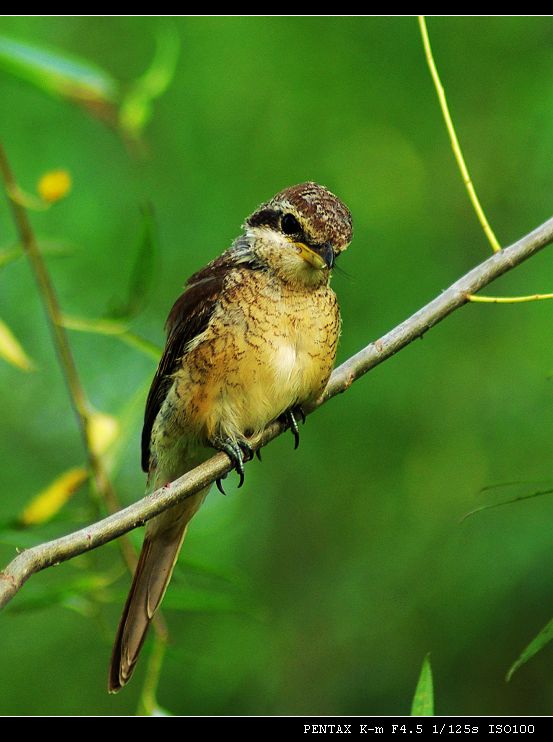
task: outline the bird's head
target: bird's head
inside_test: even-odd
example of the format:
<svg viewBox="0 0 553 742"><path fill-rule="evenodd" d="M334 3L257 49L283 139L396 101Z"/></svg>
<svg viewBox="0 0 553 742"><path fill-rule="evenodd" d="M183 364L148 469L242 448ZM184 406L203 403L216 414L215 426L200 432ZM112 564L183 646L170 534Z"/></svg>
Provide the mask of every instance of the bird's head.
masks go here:
<svg viewBox="0 0 553 742"><path fill-rule="evenodd" d="M324 187L313 182L307 182L287 188L277 194L269 201L263 204L246 220L244 227L250 240L251 248L258 258L284 280L316 287L328 282L330 273L339 254L346 249L352 239L352 223L350 211L337 197Z"/></svg>

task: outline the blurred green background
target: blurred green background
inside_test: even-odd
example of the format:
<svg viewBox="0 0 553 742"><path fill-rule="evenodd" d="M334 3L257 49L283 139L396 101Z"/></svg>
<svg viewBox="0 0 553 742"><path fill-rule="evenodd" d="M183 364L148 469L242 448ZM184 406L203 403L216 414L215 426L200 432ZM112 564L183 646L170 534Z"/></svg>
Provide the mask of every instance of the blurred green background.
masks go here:
<svg viewBox="0 0 553 742"><path fill-rule="evenodd" d="M213 491L190 530L164 609L172 636L158 688L159 705L177 714L408 714L422 659L430 651L438 714L550 714L553 707L552 647L547 647L505 683L506 670L553 615L552 497L540 497L459 520L473 508L548 487L552 479L553 402L552 303L466 306L308 419L298 452L286 435L264 450L263 461L250 464L243 490L229 478L226 499ZM140 145L125 143L121 134L82 108L0 68L1 136L21 186L31 192L43 172L66 167L74 178L70 197L31 218L42 245L64 247L47 260L65 312L93 319L109 316L125 298L139 251L145 202L153 207L158 238L141 309L130 321L133 332L161 346L165 316L188 276L231 244L247 214L279 189L310 178L326 185L350 205L356 237L333 280L345 320L338 359L344 359L400 322L490 253L456 168L425 61L415 17L292 18L2 17L0 35L75 56L104 68L125 89L150 66L161 27L181 48L173 80L155 102ZM427 20L434 51L474 183L502 245L521 237L553 214L553 18L445 17ZM148 663L144 657L129 687L113 698L105 692L110 647L129 582L115 544L33 577L0 618L0 714L134 714ZM2 565L20 548L77 529L103 512L84 487L50 522L26 530L13 526L25 505L61 473L85 458L29 267L22 258L0 268L0 315L38 367L28 374L0 360L2 481L0 551ZM140 417L156 360L112 337L72 332L70 338L86 390L97 409L129 420L113 481L125 504L141 497L145 481L139 465ZM488 294L526 294L553 290L551 247L493 285ZM17 240L6 203L0 206L0 250L11 249ZM480 490L509 481L518 485Z"/></svg>

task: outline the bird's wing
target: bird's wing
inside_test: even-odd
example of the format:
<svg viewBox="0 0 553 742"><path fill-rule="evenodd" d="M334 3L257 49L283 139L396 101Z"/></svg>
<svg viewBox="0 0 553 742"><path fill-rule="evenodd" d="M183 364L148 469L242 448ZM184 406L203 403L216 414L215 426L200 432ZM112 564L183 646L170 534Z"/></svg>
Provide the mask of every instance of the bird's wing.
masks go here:
<svg viewBox="0 0 553 742"><path fill-rule="evenodd" d="M201 277L199 273L191 278L195 281L189 284L173 306L166 323L167 341L147 398L142 436L142 467L145 472L149 471L150 448L150 439L153 426L158 413L170 389L174 376L187 345L197 336L205 330L216 306L222 290L227 270L214 270Z"/></svg>
<svg viewBox="0 0 553 742"><path fill-rule="evenodd" d="M142 436L142 467L145 472L149 472L150 446L150 437L155 420L172 384L174 374L189 343L205 330L215 309L224 286L225 279L230 272L236 268L248 270L262 270L266 267L253 254L247 237L243 236L236 240L228 250L190 278L182 295L177 299L170 312L166 323L167 337L166 345L147 398Z"/></svg>

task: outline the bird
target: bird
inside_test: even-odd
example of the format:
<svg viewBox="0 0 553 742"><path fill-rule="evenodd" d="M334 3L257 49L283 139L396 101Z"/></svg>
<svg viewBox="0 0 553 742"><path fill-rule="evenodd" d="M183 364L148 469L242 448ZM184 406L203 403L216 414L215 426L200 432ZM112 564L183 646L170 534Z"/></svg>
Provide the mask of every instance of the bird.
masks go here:
<svg viewBox="0 0 553 742"><path fill-rule="evenodd" d="M259 207L244 221L243 232L225 252L189 278L183 292L173 305L166 323L167 341L147 398L142 435L142 468L147 474L147 494L157 490L211 457L215 451L225 451L243 484L245 463L253 457L253 444L269 423L280 418L291 428L298 446L298 422L303 416L303 407L320 397L333 370L342 321L336 296L329 283L337 258L349 245L353 235L351 213L344 203L325 187L311 181L285 188ZM150 624L165 594L189 524L208 494L208 487L148 521L139 559L114 642L109 672L108 691L117 692L130 680ZM216 483L223 492L222 481Z"/></svg>

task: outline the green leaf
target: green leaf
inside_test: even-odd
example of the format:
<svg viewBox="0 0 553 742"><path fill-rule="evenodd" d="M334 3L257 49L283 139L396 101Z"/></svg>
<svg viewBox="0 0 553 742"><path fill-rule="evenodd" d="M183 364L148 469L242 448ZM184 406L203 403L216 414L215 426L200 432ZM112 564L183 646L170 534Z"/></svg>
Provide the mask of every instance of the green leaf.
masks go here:
<svg viewBox="0 0 553 742"><path fill-rule="evenodd" d="M31 501L27 503L19 518L19 522L24 526L34 526L51 519L67 502L89 478L89 469L84 467L73 467L58 475L52 482L33 497Z"/></svg>
<svg viewBox="0 0 553 742"><path fill-rule="evenodd" d="M0 68L35 85L48 93L80 103L112 105L116 103L119 97L118 83L113 77L95 64L70 54L0 36Z"/></svg>
<svg viewBox="0 0 553 742"><path fill-rule="evenodd" d="M164 599L164 608L178 611L200 613L231 613L246 614L255 616L258 612L249 597L243 593L216 588L202 588L189 585L178 585L172 584Z"/></svg>
<svg viewBox="0 0 553 742"><path fill-rule="evenodd" d="M142 227L134 262L129 281L128 294L124 302L114 303L109 312L110 317L118 320L131 318L137 315L143 307L151 286L154 273L154 261L159 242L156 224L152 204L146 204L141 208L142 218Z"/></svg>
<svg viewBox="0 0 553 742"><path fill-rule="evenodd" d="M160 716L164 717L173 716L173 714L169 711L165 709L158 705L156 705L151 709L150 716L154 716L158 717Z"/></svg>
<svg viewBox="0 0 553 742"><path fill-rule="evenodd" d="M64 314L62 318L62 323L65 328L72 330L94 334L113 336L130 346L135 348L157 361L159 360L162 350L158 346L130 331L127 323L118 320L104 319L93 319L71 316Z"/></svg>
<svg viewBox="0 0 553 742"><path fill-rule="evenodd" d="M116 439L104 456L104 460L109 472L112 476L119 466L122 456L123 450L141 422L143 417L144 401L147 395L150 384L149 380L146 385L139 388L124 404L117 414L117 418L119 425L119 433Z"/></svg>
<svg viewBox="0 0 553 742"><path fill-rule="evenodd" d="M34 369L34 364L26 353L23 348L10 329L1 319L0 322L0 357L12 365L23 371L27 372Z"/></svg>
<svg viewBox="0 0 553 742"><path fill-rule="evenodd" d="M85 600L87 595L94 598L94 594L103 594L107 587L113 583L114 575L87 574L69 580L58 586L51 585L45 588L33 586L22 594L7 610L14 613L47 608L57 604L79 612L89 613L90 603Z"/></svg>
<svg viewBox="0 0 553 742"><path fill-rule="evenodd" d="M411 716L434 716L433 681L429 654L427 654L423 661L419 678L413 699L411 709Z"/></svg>
<svg viewBox="0 0 553 742"><path fill-rule="evenodd" d="M39 245L41 252L44 256L64 257L75 252L74 247L68 244L64 244L50 241L41 241ZM0 249L0 269L24 256L24 250L19 246Z"/></svg>
<svg viewBox="0 0 553 742"><path fill-rule="evenodd" d="M67 329L83 332L104 335L119 335L125 333L128 329L128 325L123 322L107 319L91 319L64 314L62 320L63 326Z"/></svg>
<svg viewBox="0 0 553 742"><path fill-rule="evenodd" d="M190 612L205 612L209 613L228 612L242 612L239 601L234 596L227 593L195 588L188 586L173 589L165 596L164 603L165 608L181 611Z"/></svg>
<svg viewBox="0 0 553 742"><path fill-rule="evenodd" d="M169 86L174 76L180 48L179 37L175 27L168 23L158 28L156 50L153 61L147 71L132 84L121 105L119 115L119 124L122 130L132 138L138 139L151 117L153 108L152 104L153 100L163 94Z"/></svg>
<svg viewBox="0 0 553 742"><path fill-rule="evenodd" d="M536 654L544 648L553 638L553 620L551 620L527 646L516 661L507 672L506 681L509 682L516 671Z"/></svg>
<svg viewBox="0 0 553 742"><path fill-rule="evenodd" d="M62 599L60 602L62 606L84 617L92 617L97 614L97 607L93 601L83 595L71 594Z"/></svg>
<svg viewBox="0 0 553 742"><path fill-rule="evenodd" d="M120 434L120 425L119 420L115 416L95 410L91 410L88 421L87 430L88 445L98 458L104 456L109 449L117 440Z"/></svg>
<svg viewBox="0 0 553 742"><path fill-rule="evenodd" d="M162 350L159 346L129 330L118 337L120 340L126 344L138 350L153 359L157 362L161 358Z"/></svg>
<svg viewBox="0 0 553 742"><path fill-rule="evenodd" d="M18 259L23 256L22 250L18 247L17 247L0 250L0 268L1 268Z"/></svg>
<svg viewBox="0 0 553 742"><path fill-rule="evenodd" d="M10 520L6 520L0 523L0 544L12 547L18 552L24 549L30 548L36 545L39 539L48 540L42 536L42 529L38 530L33 529L27 531L23 530L20 524L17 520L17 515ZM52 538L57 537L59 533L52 534Z"/></svg>
<svg viewBox="0 0 553 742"><path fill-rule="evenodd" d="M486 510L493 509L502 506L507 505L545 495L553 494L553 489L549 488L549 489L537 491L532 493L517 496L500 502L487 504L478 507L467 513L461 518L460 523L464 522L468 518L473 516Z"/></svg>
<svg viewBox="0 0 553 742"><path fill-rule="evenodd" d="M226 587L231 586L237 589L247 590L248 586L244 586L244 575L238 570L231 570L226 563L224 565L193 561L188 558L178 560L175 566L175 574L180 576L181 580L187 580L191 577L197 581L203 580L212 584L218 583Z"/></svg>

